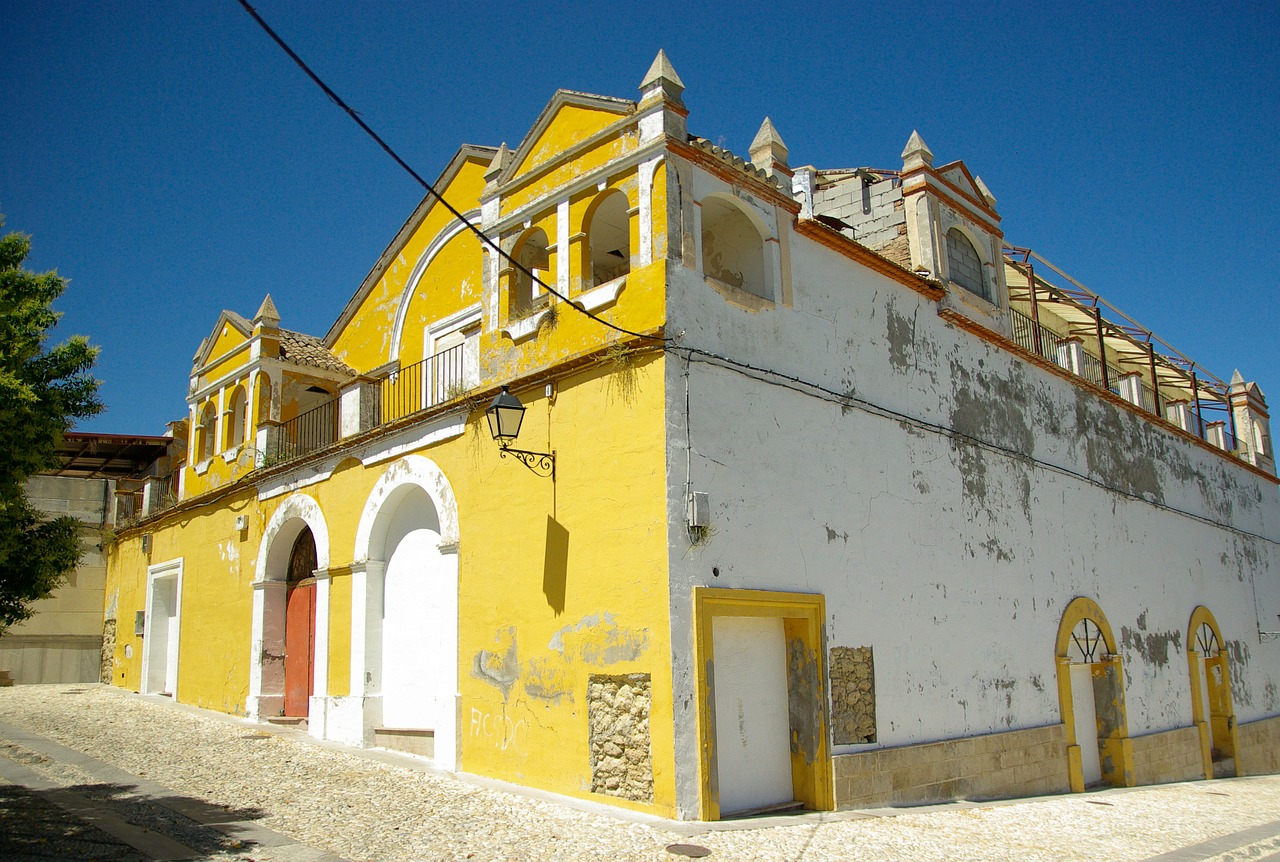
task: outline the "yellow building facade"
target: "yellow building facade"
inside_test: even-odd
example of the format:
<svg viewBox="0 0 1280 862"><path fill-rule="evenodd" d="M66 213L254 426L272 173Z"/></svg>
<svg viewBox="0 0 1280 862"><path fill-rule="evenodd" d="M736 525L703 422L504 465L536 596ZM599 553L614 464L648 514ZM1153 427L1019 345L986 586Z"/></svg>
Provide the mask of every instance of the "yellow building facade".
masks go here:
<svg viewBox="0 0 1280 862"><path fill-rule="evenodd" d="M112 683L259 721L303 722L314 737L419 754L439 766L670 817L707 818L796 807L815 809L1076 789L1101 779L1120 784L1258 769L1280 707L1256 695L1246 716L1231 692L1274 691L1280 659L1270 642L1241 651L1247 604L1221 590L1230 558L1247 557L1262 588L1256 607L1280 602L1280 560L1186 489L1220 486L1250 503L1225 516L1264 534L1277 507L1265 403L1255 387L1228 404L1254 432L1252 448L1227 451L1166 411L1202 405L1203 380L1185 385L1149 351L1152 408L1118 393L1052 357L1085 355L1076 334L1051 332L1049 306L1023 263L1005 261L994 196L958 162L934 171L931 152L913 135L901 172L791 170L781 138L767 119L745 160L688 133L680 78L660 53L633 100L558 91L516 148L463 146L322 337L292 331L269 295L251 318L226 310L195 353L188 400L189 453L178 502L121 529L108 561L107 602L118 620ZM1100 558L1127 559L1138 539L1167 553L1166 571L1199 554L1184 588L1165 582L1159 603L1138 607L1133 560L1097 580L1069 549L1084 534ZM1167 616L1189 633L1159 640L1165 650L1201 643L1179 666L1137 635ZM1034 351L1022 343L1010 290L1020 272L1035 320ZM524 411L517 439L496 440L491 413L513 395ZM1107 634L1078 656L1069 650L1077 626ZM1104 364L1119 355L1095 317ZM1083 697L1089 673L1113 687ZM1055 294L1054 315L1085 313ZM1176 526L1183 509L1198 517L1194 530ZM993 683L974 658L1004 668Z"/></svg>

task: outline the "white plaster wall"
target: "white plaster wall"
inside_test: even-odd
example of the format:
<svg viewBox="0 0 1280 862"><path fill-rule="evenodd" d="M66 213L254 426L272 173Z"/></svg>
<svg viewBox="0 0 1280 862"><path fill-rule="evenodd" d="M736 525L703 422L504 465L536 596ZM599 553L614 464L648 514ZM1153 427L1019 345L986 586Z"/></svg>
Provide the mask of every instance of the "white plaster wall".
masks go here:
<svg viewBox="0 0 1280 862"><path fill-rule="evenodd" d="M1280 713L1280 643L1257 632L1280 628L1280 497L1274 484L943 321L930 300L793 234L794 307L750 312L729 304L695 272L669 261L668 332L684 332L681 343L809 381L878 407L843 406L699 360L687 366L690 411L685 413L686 362L670 353L667 369L669 511L679 806L685 817L696 811L691 595L694 585L821 592L827 599L827 644L875 648L878 746L891 746L1060 722L1053 650L1062 610L1078 594L1098 600L1122 646L1130 735L1191 724L1191 694L1186 654L1190 614L1201 603L1215 614L1231 657L1235 710L1241 722ZM710 493L712 519L709 539L693 547L684 528L687 420L691 489Z"/></svg>

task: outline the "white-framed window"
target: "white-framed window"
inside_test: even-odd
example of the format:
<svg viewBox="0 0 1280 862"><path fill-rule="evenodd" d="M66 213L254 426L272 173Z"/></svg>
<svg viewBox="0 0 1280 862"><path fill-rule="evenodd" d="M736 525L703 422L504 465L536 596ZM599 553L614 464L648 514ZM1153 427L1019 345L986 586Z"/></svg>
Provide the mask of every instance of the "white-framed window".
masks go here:
<svg viewBox="0 0 1280 862"><path fill-rule="evenodd" d="M482 307L477 304L432 324L425 330L424 345L426 384L424 388L429 405L447 401L479 385L479 340L482 324Z"/></svg>

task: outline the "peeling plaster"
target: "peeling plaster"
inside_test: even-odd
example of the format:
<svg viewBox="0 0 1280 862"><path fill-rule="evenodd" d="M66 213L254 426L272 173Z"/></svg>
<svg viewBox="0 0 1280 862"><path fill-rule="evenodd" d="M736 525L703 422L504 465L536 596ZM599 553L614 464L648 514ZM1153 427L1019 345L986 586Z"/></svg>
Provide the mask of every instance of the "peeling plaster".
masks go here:
<svg viewBox="0 0 1280 862"><path fill-rule="evenodd" d="M504 701L508 698L512 687L519 676L520 667L517 654L516 629L513 625L497 632L494 639L497 646L494 650L480 650L474 657L471 676L497 688L503 693Z"/></svg>
<svg viewBox="0 0 1280 862"><path fill-rule="evenodd" d="M563 628L554 634L548 645L548 649L561 654L568 662L579 661L596 666L605 666L638 659L648 646L648 635L646 631L619 626L612 615L606 612L583 617L576 625Z"/></svg>
<svg viewBox="0 0 1280 862"><path fill-rule="evenodd" d="M1171 646L1175 655L1182 654L1181 631L1144 633L1146 612L1139 616L1138 631L1125 626L1121 628L1120 643L1139 655L1145 664L1162 669L1168 666Z"/></svg>
<svg viewBox="0 0 1280 862"><path fill-rule="evenodd" d="M812 764L817 756L821 730L818 706L822 697L815 654L806 647L801 637L788 640L788 669L787 682L791 753L803 756L807 764Z"/></svg>

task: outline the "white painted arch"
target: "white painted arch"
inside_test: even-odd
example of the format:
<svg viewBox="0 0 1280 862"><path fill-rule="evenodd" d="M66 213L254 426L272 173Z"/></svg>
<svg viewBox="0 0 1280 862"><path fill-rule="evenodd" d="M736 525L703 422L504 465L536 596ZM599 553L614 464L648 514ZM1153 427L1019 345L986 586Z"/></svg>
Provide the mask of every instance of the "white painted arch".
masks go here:
<svg viewBox="0 0 1280 862"><path fill-rule="evenodd" d="M272 516L264 530L256 565L255 581L284 580L287 575L288 560L294 543L304 526L310 527L316 544L317 569L327 569L329 565L329 541L327 525L319 504L313 497L298 492L284 500Z"/></svg>
<svg viewBox="0 0 1280 862"><path fill-rule="evenodd" d="M284 691L283 655L284 651L285 607L289 558L295 541L305 528L310 527L315 542L318 570L327 570L330 561L329 532L319 503L307 494L295 493L283 501L272 516L264 530L256 563L252 611L249 692L246 708L251 717L259 719L281 714ZM327 670L328 614L318 607L316 623L316 663L314 669L318 694L323 694ZM327 580L317 593L318 604L322 598L327 609Z"/></svg>
<svg viewBox="0 0 1280 862"><path fill-rule="evenodd" d="M358 524L352 569L352 621L351 692L361 698L362 740L368 745L378 727L434 731L434 764L445 769L456 769L458 673L458 514L452 487L438 465L422 455L409 455L391 463L372 489Z"/></svg>
<svg viewBox="0 0 1280 862"><path fill-rule="evenodd" d="M438 529L442 544L457 544L459 540L457 504L451 485L441 469L431 459L418 455L408 455L390 465L376 483L365 504L357 530L353 558L357 563L369 561L370 547L379 548L384 540L388 525L386 519L378 517L389 501L393 501L410 485L420 487L430 498L439 521Z"/></svg>
<svg viewBox="0 0 1280 862"><path fill-rule="evenodd" d="M466 220L453 220L439 233L434 237L416 263L410 274L400 298L393 327L390 355L389 360L394 361L399 359L404 327L410 302L430 264L443 248L459 234L470 229L467 222L476 223L480 220L479 208L463 214Z"/></svg>

